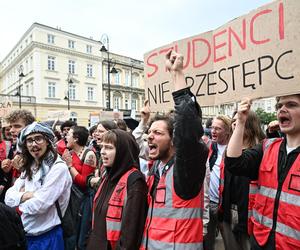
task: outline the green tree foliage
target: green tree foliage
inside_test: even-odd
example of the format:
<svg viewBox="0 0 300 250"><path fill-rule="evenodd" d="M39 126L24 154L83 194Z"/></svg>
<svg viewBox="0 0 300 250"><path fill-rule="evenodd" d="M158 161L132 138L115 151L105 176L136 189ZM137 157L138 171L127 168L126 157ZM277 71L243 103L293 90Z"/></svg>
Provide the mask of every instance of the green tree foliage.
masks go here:
<svg viewBox="0 0 300 250"><path fill-rule="evenodd" d="M262 124L267 125L272 121L273 121L277 119L276 114L275 112L271 113L266 112L261 108L257 108L255 112L256 112L256 113L260 119Z"/></svg>

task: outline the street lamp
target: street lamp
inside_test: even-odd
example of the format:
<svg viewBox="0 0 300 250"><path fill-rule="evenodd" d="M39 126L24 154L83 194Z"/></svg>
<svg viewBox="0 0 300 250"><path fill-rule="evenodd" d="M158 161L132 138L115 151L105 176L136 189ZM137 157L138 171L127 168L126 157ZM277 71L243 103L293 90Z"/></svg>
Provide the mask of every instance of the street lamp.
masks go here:
<svg viewBox="0 0 300 250"><path fill-rule="evenodd" d="M109 38L107 34L103 34L101 37L100 41L101 41L103 45L102 46L100 50L102 52L106 52L107 54L107 60L108 68L107 72L108 82L108 105L107 109L110 110L111 110L111 106L110 89L110 73L118 73L114 66L113 64L113 66L111 70L110 71L112 61L111 61L110 57L109 46ZM106 43L107 47L106 49L105 45Z"/></svg>
<svg viewBox="0 0 300 250"><path fill-rule="evenodd" d="M19 97L19 109L21 109L21 79L25 77L24 73L23 72L23 65L20 65L18 69L19 77L19 82L18 91L16 95L20 96Z"/></svg>
<svg viewBox="0 0 300 250"><path fill-rule="evenodd" d="M68 101L68 110L70 110L70 84L74 83L73 82L72 78L70 73L69 73L67 81L68 81L68 87L67 96L64 97L64 99Z"/></svg>

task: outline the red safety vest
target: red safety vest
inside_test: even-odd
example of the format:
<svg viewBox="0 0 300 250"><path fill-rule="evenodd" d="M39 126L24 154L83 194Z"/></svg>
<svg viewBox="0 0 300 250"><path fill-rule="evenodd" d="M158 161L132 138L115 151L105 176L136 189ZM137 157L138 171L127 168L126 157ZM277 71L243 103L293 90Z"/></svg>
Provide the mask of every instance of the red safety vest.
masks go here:
<svg viewBox="0 0 300 250"><path fill-rule="evenodd" d="M251 216L253 216L253 209L255 202L255 198L258 191L258 182L256 181L250 181L249 187L248 204L248 234L251 235L253 234L253 223L251 219Z"/></svg>
<svg viewBox="0 0 300 250"><path fill-rule="evenodd" d="M196 250L203 249L203 205L204 201L203 190L194 198L189 200L184 200L177 196L174 190L173 181L173 165L169 166L166 166L156 188L156 194L154 200L150 193L154 182L154 175L147 176L148 194L148 201L149 207L145 225L143 240L140 248L141 250L148 249L173 249L184 250L182 249Z"/></svg>
<svg viewBox="0 0 300 250"><path fill-rule="evenodd" d="M259 187L255 202L253 209L253 215L252 219L253 223L253 233L256 240L260 246L264 246L267 241L274 223L276 223L275 232L275 248L277 249L292 250L300 248L300 153L297 157L284 180L282 187L278 187L278 157L280 146L283 140L284 139L275 139L264 152L263 158L259 170L259 174L258 181ZM279 205L277 211L274 211L276 197L279 198ZM276 221L273 221L274 217L274 213L277 213Z"/></svg>
<svg viewBox="0 0 300 250"><path fill-rule="evenodd" d="M3 139L1 143L0 141L0 162L5 159L7 158L11 144L10 142L4 140Z"/></svg>
<svg viewBox="0 0 300 250"><path fill-rule="evenodd" d="M222 206L221 208L223 195L224 187L224 181L225 177L224 168L224 158L225 150L220 164L220 175L219 192L219 210L222 210ZM213 143L211 142L209 146L208 160L211 156L213 152Z"/></svg>
<svg viewBox="0 0 300 250"><path fill-rule="evenodd" d="M63 154L67 147L66 146L65 140L63 139L59 140L56 144L56 147L57 151L60 155L64 155Z"/></svg>
<svg viewBox="0 0 300 250"><path fill-rule="evenodd" d="M132 168L125 173L120 179L117 184L109 200L108 204L108 208L106 216L106 223L107 239L110 243L113 250L116 248L116 244L119 239L121 234L122 216L124 211L123 211L126 206L127 192L127 183L129 175L135 171L139 171L135 168ZM96 201L100 194L101 190L103 186L104 180L103 180L100 185L94 198L93 206L93 210L92 229L94 222L94 212Z"/></svg>

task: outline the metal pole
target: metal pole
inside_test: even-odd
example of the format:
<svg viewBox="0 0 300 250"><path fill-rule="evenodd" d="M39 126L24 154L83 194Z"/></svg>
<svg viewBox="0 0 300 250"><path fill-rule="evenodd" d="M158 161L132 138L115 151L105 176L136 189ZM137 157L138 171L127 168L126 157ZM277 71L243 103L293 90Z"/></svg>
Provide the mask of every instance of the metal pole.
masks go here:
<svg viewBox="0 0 300 250"><path fill-rule="evenodd" d="M19 77L19 84L18 88L19 100L19 106L20 110L22 105L21 104L21 79L26 76L23 74L23 65L20 65L18 69Z"/></svg>
<svg viewBox="0 0 300 250"><path fill-rule="evenodd" d="M21 109L21 77L19 77L19 85L18 89L19 95L19 109Z"/></svg>
<svg viewBox="0 0 300 250"><path fill-rule="evenodd" d="M68 80L68 110L70 110L70 80Z"/></svg>
<svg viewBox="0 0 300 250"><path fill-rule="evenodd" d="M108 51L107 49L108 61L108 109L110 112L111 108L111 103L110 88L110 64L109 49L109 44L107 40Z"/></svg>

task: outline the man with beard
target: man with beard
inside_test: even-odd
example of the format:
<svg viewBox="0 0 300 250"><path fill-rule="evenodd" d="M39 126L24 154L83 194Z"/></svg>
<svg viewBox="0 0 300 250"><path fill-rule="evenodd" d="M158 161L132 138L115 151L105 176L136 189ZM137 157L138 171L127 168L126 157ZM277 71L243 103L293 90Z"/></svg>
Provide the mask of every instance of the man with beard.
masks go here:
<svg viewBox="0 0 300 250"><path fill-rule="evenodd" d="M193 250L202 249L203 236L202 231L203 224L202 220L203 198L201 190L206 170L206 163L208 151L206 146L201 139L203 132L201 110L196 100L195 96L191 93L190 89L186 87L185 78L182 71L183 67L183 56L171 51L167 55L166 65L173 78L174 88L173 96L175 104L175 120L170 116L156 116L150 124L148 137L149 153L149 158L155 161L153 166L149 172L147 178L147 182L149 190L149 197L148 202L149 208L144 230L144 234L142 242L141 249L188 249Z"/></svg>
<svg viewBox="0 0 300 250"><path fill-rule="evenodd" d="M244 129L251 105L249 98L242 101L237 114L236 126L228 145L225 161L226 167L232 173L236 175L246 176L253 180L258 180L258 190L253 208L253 215L251 219L253 223L253 235L250 240L252 249L256 250L261 249L267 250L276 249L284 249L286 250L299 249L300 243L300 136L300 94L291 95L278 97L276 106L279 125L281 132L285 134L284 138L267 139L253 147L249 149L242 151Z"/></svg>

